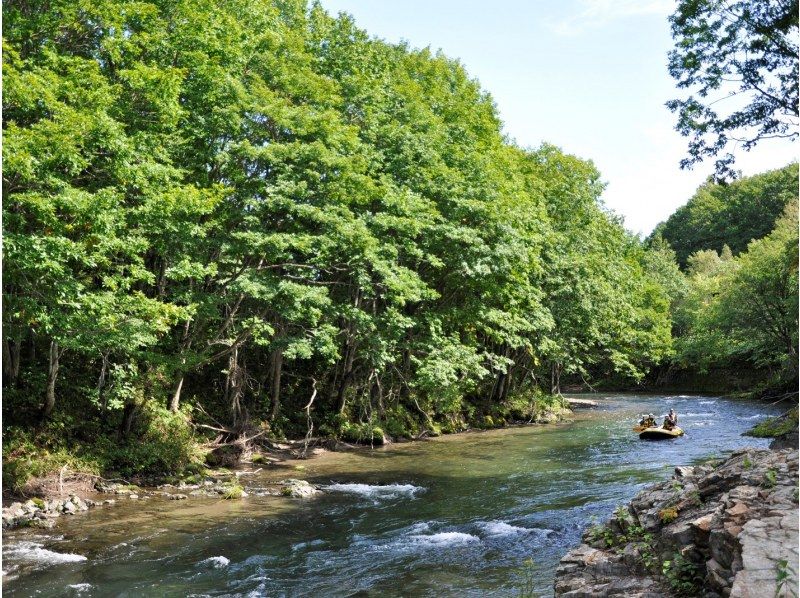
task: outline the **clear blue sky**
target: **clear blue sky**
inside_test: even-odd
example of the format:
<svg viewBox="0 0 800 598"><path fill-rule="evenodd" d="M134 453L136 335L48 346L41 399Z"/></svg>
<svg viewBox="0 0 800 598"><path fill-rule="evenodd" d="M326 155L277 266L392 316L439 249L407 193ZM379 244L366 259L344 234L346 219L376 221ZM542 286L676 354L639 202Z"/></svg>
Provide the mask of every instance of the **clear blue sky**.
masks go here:
<svg viewBox="0 0 800 598"><path fill-rule="evenodd" d="M710 163L687 172L677 166L685 151L686 140L673 131L674 117L663 105L677 94L666 68L667 55L672 43L667 19L675 3L669 0L440 0L320 0L330 13L347 12L354 16L358 25L373 35L394 43L404 39L415 47L431 47L459 60L493 97L505 124L505 132L521 145L534 147L547 140L564 150L595 162L608 185L604 198L605 204L625 217L626 227L635 232L647 233L687 200L712 170ZM785 165L796 157L799 144L772 140L747 153L740 152L736 167L749 174Z"/></svg>

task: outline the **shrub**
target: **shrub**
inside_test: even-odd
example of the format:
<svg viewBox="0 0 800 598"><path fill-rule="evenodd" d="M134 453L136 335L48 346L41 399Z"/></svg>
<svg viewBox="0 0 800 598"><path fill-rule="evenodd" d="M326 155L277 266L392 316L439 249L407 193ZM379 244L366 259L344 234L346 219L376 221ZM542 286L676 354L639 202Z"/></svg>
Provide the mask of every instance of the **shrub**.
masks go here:
<svg viewBox="0 0 800 598"><path fill-rule="evenodd" d="M393 438L411 438L417 434L419 430L419 425L409 412L403 406L399 405L398 406L387 410L383 424L385 430L388 435Z"/></svg>
<svg viewBox="0 0 800 598"><path fill-rule="evenodd" d="M662 573L666 579L671 589L679 596L697 596L702 594L703 573L698 565L688 560L679 553L675 553L673 559L664 561L662 565Z"/></svg>
<svg viewBox="0 0 800 598"><path fill-rule="evenodd" d="M184 415L180 413L173 413L164 408L151 406L144 410L140 428L134 438L119 444L115 443L109 439L105 439L108 467L118 472L123 476L144 475L161 475L167 473L181 473L192 463L201 459L193 436L193 432Z"/></svg>
<svg viewBox="0 0 800 598"><path fill-rule="evenodd" d="M776 484L777 480L777 473L775 469L769 469L764 473L764 478L761 485L765 488L774 488Z"/></svg>
<svg viewBox="0 0 800 598"><path fill-rule="evenodd" d="M91 445L76 442L68 443L68 436L63 434L62 422L54 420L38 431L13 427L7 428L3 434L3 461L2 480L3 488L16 492L22 491L30 480L57 474L64 467L73 472L80 472L98 475L104 468L103 455L97 453Z"/></svg>
<svg viewBox="0 0 800 598"><path fill-rule="evenodd" d="M385 438L383 430L378 426L373 425L368 422L360 423L351 423L347 422L342 428L341 433L341 438L347 441L360 443L383 444Z"/></svg>
<svg viewBox="0 0 800 598"><path fill-rule="evenodd" d="M668 524L675 520L678 516L678 512L676 507L666 507L668 508L661 509L658 514L660 519L663 524Z"/></svg>

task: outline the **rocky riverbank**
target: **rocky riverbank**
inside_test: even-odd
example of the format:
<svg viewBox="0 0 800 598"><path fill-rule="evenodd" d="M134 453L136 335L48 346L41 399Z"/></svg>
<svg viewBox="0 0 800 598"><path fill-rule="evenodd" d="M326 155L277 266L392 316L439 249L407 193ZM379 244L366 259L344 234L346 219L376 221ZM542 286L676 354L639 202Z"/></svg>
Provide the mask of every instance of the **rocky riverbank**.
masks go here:
<svg viewBox="0 0 800 598"><path fill-rule="evenodd" d="M556 597L585 598L607 596L650 598L671 595L743 598L797 596L798 528L798 451L796 447L781 449L746 449L735 452L721 464L677 468L671 480L654 485L638 494L628 505L618 508L606 524L587 529L581 544L562 559L555 576L554 587Z"/></svg>
<svg viewBox="0 0 800 598"><path fill-rule="evenodd" d="M152 488L144 488L128 484L98 482L95 487L95 499L72 494L65 498L59 497L44 499L36 497L23 502L15 502L2 510L2 526L6 529L21 527L31 527L45 529L50 529L54 527L58 518L65 515L75 515L93 508L116 504L118 500L149 500L155 498L171 500L183 500L195 497L200 497L232 500L247 497L248 494L238 480L240 475L256 472L253 471L239 471L222 478L209 477L195 484L180 483L176 485L166 484ZM263 488L258 488L258 494L296 498L306 498L319 493L320 489L304 480L286 479ZM102 498L103 495L113 495L115 498Z"/></svg>

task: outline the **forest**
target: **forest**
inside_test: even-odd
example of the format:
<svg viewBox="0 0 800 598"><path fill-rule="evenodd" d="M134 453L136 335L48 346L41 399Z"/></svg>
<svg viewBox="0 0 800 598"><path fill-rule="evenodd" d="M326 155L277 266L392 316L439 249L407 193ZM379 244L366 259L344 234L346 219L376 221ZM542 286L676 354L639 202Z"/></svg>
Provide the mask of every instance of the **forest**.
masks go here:
<svg viewBox="0 0 800 598"><path fill-rule="evenodd" d="M346 15L333 16L301 0L94 0L7 3L3 23L3 485L12 489L61 467L128 476L182 473L202 459L202 446L216 439L330 437L368 443L535 419L561 407L562 386L648 388L727 371L747 372L747 379L722 389L784 395L797 385L797 165L729 183L710 182L647 239L638 238L600 200L605 185L595 165L549 144L524 149L505 136L493 98L457 62L441 54L373 39Z"/></svg>

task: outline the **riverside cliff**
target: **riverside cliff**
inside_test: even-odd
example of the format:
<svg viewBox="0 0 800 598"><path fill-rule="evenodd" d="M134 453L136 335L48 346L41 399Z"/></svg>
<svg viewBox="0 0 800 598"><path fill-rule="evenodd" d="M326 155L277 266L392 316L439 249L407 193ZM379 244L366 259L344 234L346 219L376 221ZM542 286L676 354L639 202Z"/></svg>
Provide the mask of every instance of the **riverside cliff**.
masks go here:
<svg viewBox="0 0 800 598"><path fill-rule="evenodd" d="M742 598L755 597L796 596L798 551L798 451L796 447L777 450L746 449L735 452L721 464L676 468L674 476L639 493L628 505L619 508L605 525L592 527L584 533L582 544L563 557L556 572L554 587L556 597L585 598L616 595L643 598L671 595Z"/></svg>

